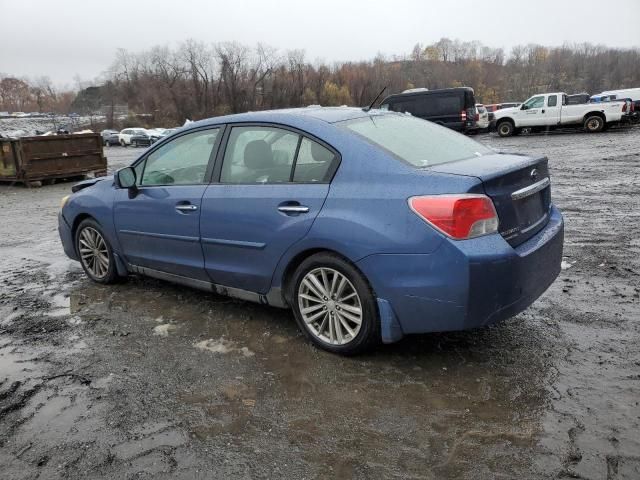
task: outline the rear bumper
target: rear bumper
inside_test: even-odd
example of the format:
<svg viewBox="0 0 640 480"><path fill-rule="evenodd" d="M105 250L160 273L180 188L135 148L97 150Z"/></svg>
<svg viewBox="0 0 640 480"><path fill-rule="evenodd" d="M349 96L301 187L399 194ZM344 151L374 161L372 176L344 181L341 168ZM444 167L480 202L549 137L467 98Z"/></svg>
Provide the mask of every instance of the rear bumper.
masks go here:
<svg viewBox="0 0 640 480"><path fill-rule="evenodd" d="M620 122L622 124L635 123L633 122L639 121L638 120L640 116L640 112L633 112L631 113L622 115Z"/></svg>
<svg viewBox="0 0 640 480"><path fill-rule="evenodd" d="M403 334L460 330L484 326L515 315L528 307L550 286L559 274L562 257L564 225L562 216L556 208L552 207L550 219L545 228L532 238L515 248L511 247L501 236L497 234L464 241L445 241L433 254L399 255L371 255L356 263L370 281L378 297L388 302Z"/></svg>

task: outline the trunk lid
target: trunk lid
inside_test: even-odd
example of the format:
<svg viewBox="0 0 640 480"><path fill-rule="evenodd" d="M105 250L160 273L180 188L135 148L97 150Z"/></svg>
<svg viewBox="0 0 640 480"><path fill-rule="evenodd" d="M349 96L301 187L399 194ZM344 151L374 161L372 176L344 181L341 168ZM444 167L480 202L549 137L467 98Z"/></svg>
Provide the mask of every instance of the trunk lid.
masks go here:
<svg viewBox="0 0 640 480"><path fill-rule="evenodd" d="M548 167L548 160L545 156L536 158L515 154L501 154L497 153L429 167L428 170L442 173L476 177L482 181L485 192L493 201L499 218L499 231L508 243L514 247L526 241L542 229L548 222L551 205L551 197Z"/></svg>

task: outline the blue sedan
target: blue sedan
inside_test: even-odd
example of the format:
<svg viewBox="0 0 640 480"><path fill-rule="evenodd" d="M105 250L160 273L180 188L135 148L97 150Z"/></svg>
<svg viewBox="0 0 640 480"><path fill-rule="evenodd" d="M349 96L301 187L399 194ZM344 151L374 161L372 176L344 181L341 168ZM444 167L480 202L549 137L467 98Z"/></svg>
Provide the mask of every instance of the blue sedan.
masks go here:
<svg viewBox="0 0 640 480"><path fill-rule="evenodd" d="M246 300L292 309L300 328L313 343L335 353L354 354L381 342L392 343L407 334L468 329L488 325L521 312L539 297L559 275L563 244L563 218L551 201L547 158L498 153L446 128L404 114L342 107L338 108L308 108L233 115L195 122L153 145L130 166L117 171L115 176L85 181L73 187L74 193L64 199L59 218L59 232L66 255L80 262L89 279L106 285L130 274L146 275Z"/></svg>

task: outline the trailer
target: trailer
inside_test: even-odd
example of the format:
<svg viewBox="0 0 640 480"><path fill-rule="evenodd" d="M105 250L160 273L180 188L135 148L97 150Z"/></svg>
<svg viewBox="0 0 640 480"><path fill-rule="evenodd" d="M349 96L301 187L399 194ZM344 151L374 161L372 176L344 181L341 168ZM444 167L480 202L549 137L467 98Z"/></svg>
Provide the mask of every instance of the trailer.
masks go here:
<svg viewBox="0 0 640 480"><path fill-rule="evenodd" d="M52 182L58 179L83 177L87 175L104 176L107 172L106 158L103 153L101 134L96 133L75 134L25 137L19 138L0 138L0 182L22 183L28 186L39 186L48 181Z"/></svg>

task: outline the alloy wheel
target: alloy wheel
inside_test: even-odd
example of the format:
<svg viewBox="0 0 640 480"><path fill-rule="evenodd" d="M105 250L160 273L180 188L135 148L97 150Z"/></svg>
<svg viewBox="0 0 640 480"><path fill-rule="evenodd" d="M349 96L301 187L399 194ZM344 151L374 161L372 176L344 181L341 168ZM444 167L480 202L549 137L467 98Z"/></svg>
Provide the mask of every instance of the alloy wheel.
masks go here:
<svg viewBox="0 0 640 480"><path fill-rule="evenodd" d="M100 279L105 278L108 274L110 262L110 257L106 242L100 233L95 228L87 227L80 232L78 243L79 252L84 266L95 278Z"/></svg>
<svg viewBox="0 0 640 480"><path fill-rule="evenodd" d="M355 288L345 275L334 269L325 267L321 267L310 271L302 278L298 288L298 305L300 313L307 329L320 340L331 345L346 345L356 338L361 328L363 320L363 310L360 298Z"/></svg>

